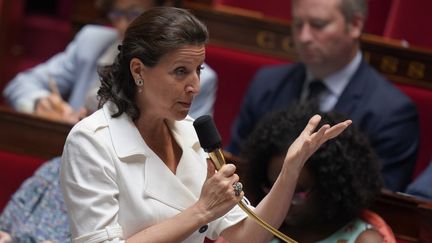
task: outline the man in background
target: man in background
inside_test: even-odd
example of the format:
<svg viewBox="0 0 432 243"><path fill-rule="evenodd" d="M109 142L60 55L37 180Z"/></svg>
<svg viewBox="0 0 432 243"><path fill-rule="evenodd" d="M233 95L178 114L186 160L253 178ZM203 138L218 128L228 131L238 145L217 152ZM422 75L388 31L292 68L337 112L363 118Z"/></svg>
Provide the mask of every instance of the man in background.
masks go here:
<svg viewBox="0 0 432 243"><path fill-rule="evenodd" d="M232 128L232 139L227 150L235 154L239 153L242 145L258 121L267 113L271 111L284 109L297 100L301 102L308 100L318 103L321 111L326 112L333 110L345 115L368 136L369 141L381 160L381 171L386 187L394 191L403 191L410 180L415 163L419 144L419 128L417 111L412 101L364 61L360 49L360 38L367 14L367 5L366 0L292 0L292 34L300 62L295 64L266 67L258 71L246 94L239 114Z"/></svg>

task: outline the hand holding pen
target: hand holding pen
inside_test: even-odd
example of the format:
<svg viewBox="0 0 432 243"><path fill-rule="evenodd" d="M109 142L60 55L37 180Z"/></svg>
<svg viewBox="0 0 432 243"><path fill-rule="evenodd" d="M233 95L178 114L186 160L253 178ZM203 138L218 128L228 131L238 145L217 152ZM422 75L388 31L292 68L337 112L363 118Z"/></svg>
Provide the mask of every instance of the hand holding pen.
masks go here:
<svg viewBox="0 0 432 243"><path fill-rule="evenodd" d="M81 119L86 116L87 111L83 107L79 111L75 111L68 103L64 101L58 89L57 85L55 81L52 77L49 77L49 86L51 93L47 96L40 99L36 101L35 108L35 114L42 117L52 120L73 124L77 123Z"/></svg>

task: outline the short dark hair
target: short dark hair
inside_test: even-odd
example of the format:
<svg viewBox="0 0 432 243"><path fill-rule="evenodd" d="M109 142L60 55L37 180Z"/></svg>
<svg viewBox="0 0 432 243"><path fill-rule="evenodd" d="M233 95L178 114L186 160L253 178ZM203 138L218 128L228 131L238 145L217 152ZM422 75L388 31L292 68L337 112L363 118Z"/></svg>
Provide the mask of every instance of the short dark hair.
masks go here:
<svg viewBox="0 0 432 243"><path fill-rule="evenodd" d="M113 64L98 70L101 77L101 87L97 93L100 99L99 106L102 106L106 101L111 101L117 106L118 110L112 117L118 117L124 112L129 115L132 119L138 119L140 111L135 103L136 86L130 70L130 63L133 58L137 58L145 65L149 67L154 67L159 61L161 57L184 46L193 45L205 45L208 41L208 32L204 24L186 10L172 7L156 7L145 12L134 20L127 29L118 55Z"/></svg>
<svg viewBox="0 0 432 243"><path fill-rule="evenodd" d="M378 193L382 186L382 182L379 170L379 161L366 138L353 124L337 137L323 144L310 158L305 165L317 182L313 190L319 194L322 220L347 219L357 216L361 209L368 207ZM272 157L284 155L288 148L302 131L310 118L315 114L320 114L317 106L309 104L295 105L286 110L275 112L264 118L254 130L246 142L240 157L245 159L245 164L239 166L241 173L241 178L245 183L246 196L254 203L259 202L265 195L264 191L259 188L269 183L267 177L268 165ZM336 124L346 118L334 112L326 113L322 114L321 125L325 124Z"/></svg>

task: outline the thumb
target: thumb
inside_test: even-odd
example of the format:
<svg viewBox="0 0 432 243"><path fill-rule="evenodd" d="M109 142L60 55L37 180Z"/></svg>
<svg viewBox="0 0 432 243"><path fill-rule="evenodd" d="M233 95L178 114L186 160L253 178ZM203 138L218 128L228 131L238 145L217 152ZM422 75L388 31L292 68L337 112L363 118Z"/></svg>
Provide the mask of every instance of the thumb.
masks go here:
<svg viewBox="0 0 432 243"><path fill-rule="evenodd" d="M209 158L207 158L207 175L206 180L208 179L214 175L216 170L214 165L211 159Z"/></svg>

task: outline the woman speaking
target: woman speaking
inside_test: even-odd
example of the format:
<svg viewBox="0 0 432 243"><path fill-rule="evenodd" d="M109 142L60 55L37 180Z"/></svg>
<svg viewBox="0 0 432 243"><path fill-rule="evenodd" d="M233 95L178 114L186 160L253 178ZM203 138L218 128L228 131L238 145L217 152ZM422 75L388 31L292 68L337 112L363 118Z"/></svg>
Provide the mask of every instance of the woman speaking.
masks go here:
<svg viewBox="0 0 432 243"><path fill-rule="evenodd" d="M221 235L230 242L265 242L271 239L271 235L250 218L236 205L243 197L234 165L225 165L216 173L214 166L206 160L206 155L200 147L193 125L193 120L187 115L194 97L200 90L200 74L205 57L205 45L209 39L206 27L186 10L174 8L155 8L144 13L133 21L128 28L114 65L100 71L102 85L98 93L100 100L100 109L74 126L67 139L62 159L61 182L71 222L73 242L203 242L205 237L214 239ZM352 121L346 121L332 127L325 125L315 131L320 120L320 116L313 116L301 134L288 150L282 170L270 192L253 210L272 226L278 227L282 222L288 210L297 179L305 161L321 144L342 132Z"/></svg>

